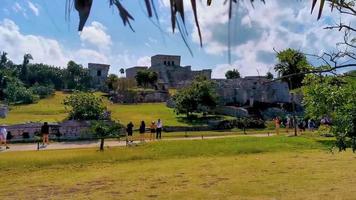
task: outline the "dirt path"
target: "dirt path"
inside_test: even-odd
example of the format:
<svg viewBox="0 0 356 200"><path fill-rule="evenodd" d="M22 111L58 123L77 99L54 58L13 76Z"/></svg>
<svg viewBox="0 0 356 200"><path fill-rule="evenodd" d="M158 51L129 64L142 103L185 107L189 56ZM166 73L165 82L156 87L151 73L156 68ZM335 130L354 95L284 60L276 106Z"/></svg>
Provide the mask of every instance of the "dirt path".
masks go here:
<svg viewBox="0 0 356 200"><path fill-rule="evenodd" d="M45 148L41 148L39 149L40 151L47 150L70 149L87 148L98 148L99 146L99 141L76 141L74 142L62 142L52 143ZM188 137L171 138L167 138L161 139L164 141L191 140L214 139L223 138L246 137L268 137L268 136L267 134L253 134L251 135L232 135L220 136ZM10 145L10 149L6 150L5 151L3 147L0 151L2 153L6 152L23 151L32 151L37 150L37 143L28 143L26 144L16 144ZM122 140L120 141L109 140L105 141L105 147L111 147L126 146L126 142ZM135 144L139 143L138 141L134 141ZM275 135L273 134L268 135L271 136ZM149 140L145 142L151 142Z"/></svg>

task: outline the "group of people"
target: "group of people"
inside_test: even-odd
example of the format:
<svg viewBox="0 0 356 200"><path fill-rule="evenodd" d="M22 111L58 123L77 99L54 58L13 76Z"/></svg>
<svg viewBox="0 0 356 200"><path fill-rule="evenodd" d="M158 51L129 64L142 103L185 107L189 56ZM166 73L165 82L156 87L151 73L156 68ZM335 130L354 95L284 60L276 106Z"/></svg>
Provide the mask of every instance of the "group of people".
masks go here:
<svg viewBox="0 0 356 200"><path fill-rule="evenodd" d="M1 146L4 146L4 149L10 149L10 147L8 145L7 138L8 140L8 132L6 128L8 126L4 125L0 125L0 151L3 147ZM44 123L41 127L40 133L42 138L42 148L47 147L45 146L49 144L49 126L47 122L44 122Z"/></svg>
<svg viewBox="0 0 356 200"><path fill-rule="evenodd" d="M307 129L311 131L314 131L317 126L316 125L315 121L312 119L304 120L300 120L297 125L294 119L288 115L284 121L282 120L277 116L274 120L276 132L277 135L279 135L279 130L281 126L285 127L286 128L286 132L288 133L290 128L291 129L294 128L296 125L300 132L306 131L305 130Z"/></svg>
<svg viewBox="0 0 356 200"><path fill-rule="evenodd" d="M159 138L160 140L162 136L162 132L163 124L161 119L158 119L157 122L153 121L151 123L149 127L150 133L150 140L153 140L155 137L158 141ZM144 121L141 121L141 123L139 129L140 137L140 141L143 142L145 141L145 134L147 129ZM133 142L132 135L133 137L133 130L134 126L132 122L129 122L127 125L126 130L129 142Z"/></svg>

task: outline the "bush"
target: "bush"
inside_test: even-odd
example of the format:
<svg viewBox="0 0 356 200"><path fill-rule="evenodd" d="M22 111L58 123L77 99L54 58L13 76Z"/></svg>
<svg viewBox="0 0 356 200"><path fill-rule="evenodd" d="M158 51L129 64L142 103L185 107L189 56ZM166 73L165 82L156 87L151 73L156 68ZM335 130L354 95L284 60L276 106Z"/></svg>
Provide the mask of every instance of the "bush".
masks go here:
<svg viewBox="0 0 356 200"><path fill-rule="evenodd" d="M41 99L53 95L55 91L53 86L49 86L39 85L37 82L35 85L31 87L31 90L33 94L38 95Z"/></svg>
<svg viewBox="0 0 356 200"><path fill-rule="evenodd" d="M39 99L39 97L38 96L33 94L31 90L25 88L21 82L15 81L11 81L13 82L8 83L6 88L5 91L6 100L10 103L19 104L30 104L38 101Z"/></svg>
<svg viewBox="0 0 356 200"><path fill-rule="evenodd" d="M103 103L102 98L98 97L91 93L80 92L76 92L66 98L65 99L63 103L63 104L67 107L65 108L70 110L69 114L69 118L71 119L78 120L98 120L102 118L104 113L106 109Z"/></svg>

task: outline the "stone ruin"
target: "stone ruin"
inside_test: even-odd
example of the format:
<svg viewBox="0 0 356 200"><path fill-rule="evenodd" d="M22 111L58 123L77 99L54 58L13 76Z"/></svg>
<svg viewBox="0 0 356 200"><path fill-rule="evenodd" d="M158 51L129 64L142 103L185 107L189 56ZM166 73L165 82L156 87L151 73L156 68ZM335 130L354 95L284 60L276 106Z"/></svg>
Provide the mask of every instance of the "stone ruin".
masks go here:
<svg viewBox="0 0 356 200"><path fill-rule="evenodd" d="M89 73L92 78L92 86L95 90L96 89L102 90L106 88L106 82L108 75L110 67L110 65L104 64L92 63L88 63L88 65Z"/></svg>
<svg viewBox="0 0 356 200"><path fill-rule="evenodd" d="M59 123L48 123L50 127L50 138L54 138L58 137L68 139L77 139L83 137L83 134L87 133L90 126L90 121L81 121L69 120ZM7 131L11 134L12 140L16 141L17 140L32 139L40 133L41 127L44 123L34 122L29 122L29 123L10 125L6 127Z"/></svg>
<svg viewBox="0 0 356 200"><path fill-rule="evenodd" d="M257 76L248 76L244 78L232 79L214 79L217 85L217 90L220 100L219 105L225 105L229 104L242 106L247 105L253 107L255 102L270 104L287 103L291 103L291 97L289 91L288 84L284 82L272 82L265 77Z"/></svg>
<svg viewBox="0 0 356 200"><path fill-rule="evenodd" d="M190 66L181 66L181 57L173 55L156 55L151 57L151 67L143 66L138 66L126 69L126 77L131 79L135 79L135 77L138 71L147 69L156 72L158 75L158 84L163 85L166 89L171 88L177 88L183 85L188 81L192 81L195 77L199 75L203 75L210 79L211 79L211 69L206 69L198 71L193 71Z"/></svg>

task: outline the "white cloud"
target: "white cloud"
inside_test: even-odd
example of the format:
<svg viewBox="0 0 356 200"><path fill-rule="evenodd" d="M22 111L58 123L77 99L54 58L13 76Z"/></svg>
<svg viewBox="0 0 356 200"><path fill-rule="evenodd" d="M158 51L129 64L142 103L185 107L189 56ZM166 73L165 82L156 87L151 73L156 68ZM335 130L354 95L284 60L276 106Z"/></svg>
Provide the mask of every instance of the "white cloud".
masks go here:
<svg viewBox="0 0 356 200"><path fill-rule="evenodd" d="M137 66L150 66L151 64L151 57L147 56L143 56L145 57L140 57L137 61Z"/></svg>
<svg viewBox="0 0 356 200"><path fill-rule="evenodd" d="M339 14L336 10L333 12L326 6L324 10L322 19L317 21L316 12L312 16L310 13L311 6L309 1L291 1L269 0L264 4L256 1L253 8L248 1L239 1L238 5L234 7L234 13L231 22L230 39L232 60L231 65L222 63L213 70L213 77L224 77L226 70L237 67L243 76L250 75L262 75L271 70L275 62L275 53L273 49L280 50L287 48L293 48L298 49L304 52L316 54L329 51L334 49L337 42L342 41L343 33L323 29L327 24L340 22L340 18L346 24L356 24L356 19L353 17L348 17ZM208 7L205 1L197 1L197 7L200 25L202 33L204 45L204 50L207 54L218 55L226 55L228 52L228 4L223 4L223 2L217 2ZM197 30L195 26L187 26L193 27L191 36L194 43L199 44L199 38ZM161 6L169 6L169 0L162 0ZM195 24L194 18L189 18L190 25Z"/></svg>
<svg viewBox="0 0 356 200"><path fill-rule="evenodd" d="M57 40L35 35L28 35L21 33L20 27L13 21L9 19L3 19L0 23L0 51L4 51L8 53L9 58L15 63L21 63L23 59L23 55L27 53L31 53L34 59L32 62L37 63L43 63L61 67L65 67L69 60L73 60L78 63L82 64L83 66L87 66L87 63L92 62L111 64L111 73L119 73L119 69L138 64L147 64L147 57L139 58L125 51L120 54L115 54L110 51L104 52L94 49L89 48L69 49L61 45Z"/></svg>
<svg viewBox="0 0 356 200"><path fill-rule="evenodd" d="M15 13L19 13L22 14L26 19L27 17L26 8L22 7L18 2L15 2L12 7L12 9Z"/></svg>
<svg viewBox="0 0 356 200"><path fill-rule="evenodd" d="M92 45L96 47L100 50L109 50L112 44L111 36L110 35L106 33L106 27L100 23L95 21L91 23L91 25L84 27L83 31L80 34L80 38L83 43Z"/></svg>
<svg viewBox="0 0 356 200"><path fill-rule="evenodd" d="M38 6L37 6L30 1L28 1L28 5L29 9L33 12L34 15L39 16L40 12Z"/></svg>

